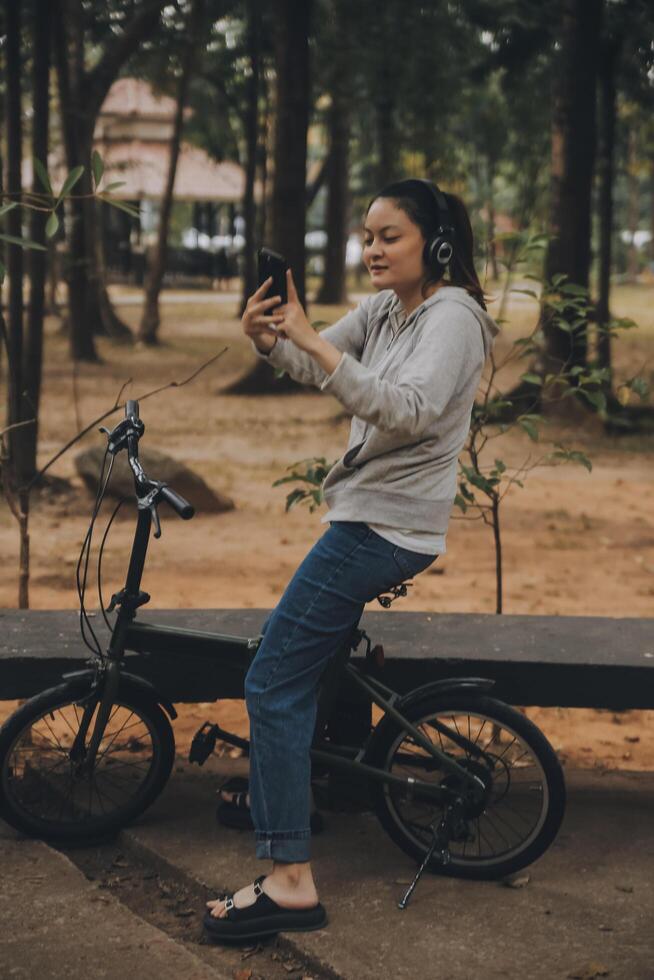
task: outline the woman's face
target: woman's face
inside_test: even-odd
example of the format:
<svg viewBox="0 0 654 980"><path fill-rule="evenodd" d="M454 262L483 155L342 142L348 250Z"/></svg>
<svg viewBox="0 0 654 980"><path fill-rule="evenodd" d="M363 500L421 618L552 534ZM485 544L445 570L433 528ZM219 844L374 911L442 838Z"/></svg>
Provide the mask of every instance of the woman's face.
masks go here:
<svg viewBox="0 0 654 980"><path fill-rule="evenodd" d="M373 285L378 289L392 289L404 293L420 286L425 276L426 270L423 262L424 238L420 229L403 210L399 209L390 198L377 198L372 204L365 219L363 261L369 272Z"/></svg>

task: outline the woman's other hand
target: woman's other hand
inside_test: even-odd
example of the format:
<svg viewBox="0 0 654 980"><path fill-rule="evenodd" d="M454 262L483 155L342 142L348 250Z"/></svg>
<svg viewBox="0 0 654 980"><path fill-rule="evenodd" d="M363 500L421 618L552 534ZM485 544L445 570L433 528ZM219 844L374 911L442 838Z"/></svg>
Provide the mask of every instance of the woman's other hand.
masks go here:
<svg viewBox="0 0 654 980"><path fill-rule="evenodd" d="M279 307L282 299L279 295L264 299L264 295L272 281L272 275L259 286L257 290L249 297L241 319L244 334L252 340L258 348L265 353L269 353L275 345L277 338L277 330L273 327L285 319L279 311L270 315L264 315L275 307Z"/></svg>
<svg viewBox="0 0 654 980"><path fill-rule="evenodd" d="M317 332L310 324L298 297L291 270L287 269L286 274L287 284L288 302L280 307L277 312L281 318L278 324L279 334L283 337L290 339L299 349L312 353L316 346Z"/></svg>

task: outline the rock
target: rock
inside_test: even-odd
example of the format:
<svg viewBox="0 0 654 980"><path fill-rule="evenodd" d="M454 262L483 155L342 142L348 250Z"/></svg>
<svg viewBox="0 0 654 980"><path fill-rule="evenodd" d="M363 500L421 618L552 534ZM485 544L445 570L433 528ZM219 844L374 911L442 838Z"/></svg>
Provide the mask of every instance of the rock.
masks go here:
<svg viewBox="0 0 654 980"><path fill-rule="evenodd" d="M235 505L231 498L209 487L204 480L183 464L169 456L151 447L140 446L139 457L144 470L151 479L165 482L190 502L195 508L197 513L220 513L234 509ZM74 459L76 469L88 489L95 495L97 491L98 483L105 447L97 446L79 452ZM118 498L126 496L134 500L134 478L128 463L126 452L121 450L115 460L110 482L107 488L107 496Z"/></svg>

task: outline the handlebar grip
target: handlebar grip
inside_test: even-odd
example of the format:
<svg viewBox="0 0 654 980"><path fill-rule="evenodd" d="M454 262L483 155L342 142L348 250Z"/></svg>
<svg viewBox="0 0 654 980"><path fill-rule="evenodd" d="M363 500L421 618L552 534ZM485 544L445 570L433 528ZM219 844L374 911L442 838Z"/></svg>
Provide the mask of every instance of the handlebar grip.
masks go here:
<svg viewBox="0 0 654 980"><path fill-rule="evenodd" d="M168 502L173 509L177 512L179 516L186 520L191 519L195 513L195 508L183 497L167 486L161 487L161 497Z"/></svg>
<svg viewBox="0 0 654 980"><path fill-rule="evenodd" d="M139 405L138 401L134 400L127 400L125 404L125 416L126 418L130 417L139 418Z"/></svg>

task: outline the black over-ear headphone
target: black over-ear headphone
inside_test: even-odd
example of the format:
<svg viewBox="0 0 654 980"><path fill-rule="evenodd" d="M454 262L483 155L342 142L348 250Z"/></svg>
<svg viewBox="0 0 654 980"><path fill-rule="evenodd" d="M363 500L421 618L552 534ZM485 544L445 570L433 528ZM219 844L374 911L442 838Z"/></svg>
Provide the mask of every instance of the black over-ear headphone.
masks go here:
<svg viewBox="0 0 654 980"><path fill-rule="evenodd" d="M444 269L454 256L455 248L455 230L453 226L448 205L445 197L437 185L430 181L420 178L410 178L405 182L421 184L428 189L436 205L438 212L438 226L436 230L425 244L423 255L424 261L429 268L433 268L439 265Z"/></svg>

